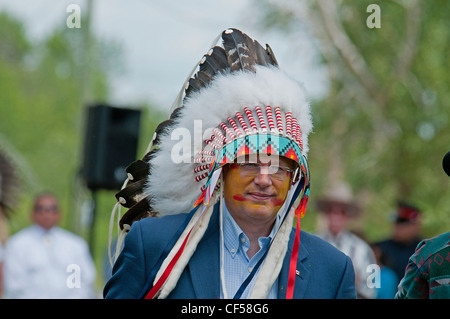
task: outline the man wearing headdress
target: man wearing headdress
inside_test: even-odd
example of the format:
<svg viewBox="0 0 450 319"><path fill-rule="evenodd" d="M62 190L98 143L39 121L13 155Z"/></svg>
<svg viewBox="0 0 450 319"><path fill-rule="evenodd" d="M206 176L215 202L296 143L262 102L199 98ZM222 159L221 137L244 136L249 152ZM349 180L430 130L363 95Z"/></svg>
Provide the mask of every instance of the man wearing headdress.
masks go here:
<svg viewBox="0 0 450 319"><path fill-rule="evenodd" d="M238 30L230 28L222 33L223 46L216 45L200 60L198 72L186 82L184 99L177 104L170 117L157 128L150 152L127 168L128 178L123 189L117 194L118 204L130 208L119 221L125 237L123 248L114 265L113 274L103 290L106 298L355 298L354 272L351 260L335 248L317 237L300 230L300 220L305 213L310 187L310 178L306 157L308 149L308 135L312 128L310 110L302 86L281 71L270 47L263 48L260 44ZM183 131L193 139L183 139ZM201 140L196 139L201 125Z"/></svg>

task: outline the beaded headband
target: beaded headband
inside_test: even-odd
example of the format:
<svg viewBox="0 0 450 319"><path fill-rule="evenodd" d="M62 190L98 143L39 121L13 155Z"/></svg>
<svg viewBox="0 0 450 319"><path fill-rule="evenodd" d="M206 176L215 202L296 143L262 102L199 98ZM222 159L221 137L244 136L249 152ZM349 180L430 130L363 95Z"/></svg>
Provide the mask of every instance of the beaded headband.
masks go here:
<svg viewBox="0 0 450 319"><path fill-rule="evenodd" d="M261 106L256 106L253 111L248 107L244 107L244 115L240 112L236 112L235 117L228 117L227 122L221 122L219 127L214 128L211 137L204 141L208 149L199 151L193 161L197 164L194 168L195 180L198 182L208 177L211 173L211 164L213 161L216 165L214 168L233 162L236 157L244 155L261 154L265 154L282 156L290 159L298 163L302 163L302 150L303 146L300 127L290 111L286 113L283 120L280 107L276 107L266 106L264 109L266 116L263 116L263 112ZM202 185L200 189L204 190L205 185ZM273 114L275 112L275 121Z"/></svg>

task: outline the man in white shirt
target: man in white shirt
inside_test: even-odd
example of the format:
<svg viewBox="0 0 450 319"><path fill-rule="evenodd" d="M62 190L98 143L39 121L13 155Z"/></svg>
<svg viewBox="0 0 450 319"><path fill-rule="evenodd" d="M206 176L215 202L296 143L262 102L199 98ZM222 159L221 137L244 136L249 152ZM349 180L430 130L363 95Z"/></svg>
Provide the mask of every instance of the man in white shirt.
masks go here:
<svg viewBox="0 0 450 319"><path fill-rule="evenodd" d="M96 276L95 267L86 242L80 237L57 226L61 216L57 199L52 194L43 194L36 197L31 215L34 225L24 229L11 237L6 244L4 259L4 275L5 297L14 299L23 298L35 299L40 298L57 299L76 298L91 298L95 297L93 288Z"/></svg>

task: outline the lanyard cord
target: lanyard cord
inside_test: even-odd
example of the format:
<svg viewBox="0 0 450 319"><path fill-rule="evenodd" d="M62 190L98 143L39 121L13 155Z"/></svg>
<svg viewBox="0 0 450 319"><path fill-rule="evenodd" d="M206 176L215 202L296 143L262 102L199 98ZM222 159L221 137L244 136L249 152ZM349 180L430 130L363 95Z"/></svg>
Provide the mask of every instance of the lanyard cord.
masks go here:
<svg viewBox="0 0 450 319"><path fill-rule="evenodd" d="M259 268L265 259L266 255L267 255L273 241L273 238L270 243L268 248L264 254L260 259L246 279L241 285L240 287L233 298L234 299L240 299L243 293L250 283L257 272ZM304 185L304 179L302 179L300 185L298 185L290 204L289 205L287 209L287 212L283 218L282 222L283 224L293 204L298 196Z"/></svg>

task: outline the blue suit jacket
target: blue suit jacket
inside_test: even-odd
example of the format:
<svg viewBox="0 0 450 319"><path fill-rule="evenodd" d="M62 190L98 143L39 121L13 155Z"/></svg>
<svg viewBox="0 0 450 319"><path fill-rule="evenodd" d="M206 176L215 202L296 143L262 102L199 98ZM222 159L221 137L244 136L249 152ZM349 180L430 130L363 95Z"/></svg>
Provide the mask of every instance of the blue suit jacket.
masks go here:
<svg viewBox="0 0 450 319"><path fill-rule="evenodd" d="M104 298L130 299L139 298L149 279L149 275L166 246L185 219L187 214L166 216L161 218L147 218L133 224L126 237L123 250L116 262L113 269L113 275L104 288ZM316 299L321 298L331 299L338 298L356 298L354 269L350 258L323 240L301 230L297 269L299 273L295 279L294 298ZM219 261L219 224L218 209L215 209L207 229L197 248L183 272L175 288L168 298L191 299L218 299L220 292ZM278 298L285 298L288 275L289 263L295 234L294 229L291 233L289 245L278 280Z"/></svg>

